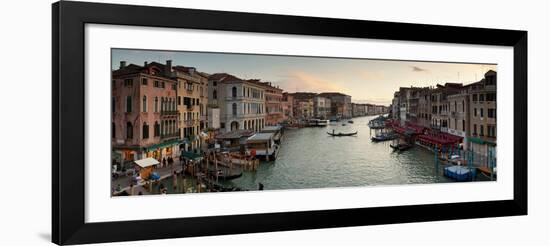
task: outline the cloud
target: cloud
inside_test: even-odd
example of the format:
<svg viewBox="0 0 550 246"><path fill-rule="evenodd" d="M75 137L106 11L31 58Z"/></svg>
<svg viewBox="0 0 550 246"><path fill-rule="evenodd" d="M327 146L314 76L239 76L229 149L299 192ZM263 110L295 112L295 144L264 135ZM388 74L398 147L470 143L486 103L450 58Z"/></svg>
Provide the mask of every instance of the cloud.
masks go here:
<svg viewBox="0 0 550 246"><path fill-rule="evenodd" d="M384 78L383 74L378 71L359 71L358 73L359 77L367 81L379 81L384 79Z"/></svg>
<svg viewBox="0 0 550 246"><path fill-rule="evenodd" d="M340 86L332 82L308 73L301 71L292 71L287 74L281 75L282 79L278 81L276 81L278 85L286 91L293 92L297 91L308 92L339 92L346 93L346 88Z"/></svg>
<svg viewBox="0 0 550 246"><path fill-rule="evenodd" d="M413 72L429 72L429 70L421 68L417 66L410 66Z"/></svg>

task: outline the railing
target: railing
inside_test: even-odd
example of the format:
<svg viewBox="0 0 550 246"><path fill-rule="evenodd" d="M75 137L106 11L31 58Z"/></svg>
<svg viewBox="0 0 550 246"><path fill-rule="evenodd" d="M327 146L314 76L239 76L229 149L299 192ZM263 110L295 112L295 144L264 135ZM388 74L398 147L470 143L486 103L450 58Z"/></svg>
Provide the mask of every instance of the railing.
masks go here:
<svg viewBox="0 0 550 246"><path fill-rule="evenodd" d="M161 115L177 115L179 112L176 110L164 110L166 111L161 111Z"/></svg>
<svg viewBox="0 0 550 246"><path fill-rule="evenodd" d="M173 132L175 133L169 133L161 134L161 138L164 139L171 138L175 138L179 137L179 133L177 132Z"/></svg>

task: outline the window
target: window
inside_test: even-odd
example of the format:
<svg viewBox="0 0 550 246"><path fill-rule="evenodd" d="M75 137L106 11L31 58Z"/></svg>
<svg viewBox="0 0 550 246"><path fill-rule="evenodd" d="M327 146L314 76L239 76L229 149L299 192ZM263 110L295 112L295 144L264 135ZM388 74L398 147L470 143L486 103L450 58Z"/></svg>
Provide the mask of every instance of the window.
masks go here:
<svg viewBox="0 0 550 246"><path fill-rule="evenodd" d="M147 139L149 136L149 127L146 122L144 122L143 129L142 128L142 133L143 139Z"/></svg>
<svg viewBox="0 0 550 246"><path fill-rule="evenodd" d="M115 113L116 109L116 104L115 106L116 100L116 98L114 97L112 97L111 105L112 113Z"/></svg>
<svg viewBox="0 0 550 246"><path fill-rule="evenodd" d="M127 96L126 99L126 112L128 113L132 112L132 98L131 96Z"/></svg>
<svg viewBox="0 0 550 246"><path fill-rule="evenodd" d="M177 105L181 105L181 96L178 96L177 99Z"/></svg>
<svg viewBox="0 0 550 246"><path fill-rule="evenodd" d="M462 104L462 112L465 112L465 102L463 99Z"/></svg>
<svg viewBox="0 0 550 246"><path fill-rule="evenodd" d="M473 135L477 135L477 126L475 123L473 126Z"/></svg>
<svg viewBox="0 0 550 246"><path fill-rule="evenodd" d="M484 113L482 112L484 112L483 108L480 108L480 117L484 117Z"/></svg>
<svg viewBox="0 0 550 246"><path fill-rule="evenodd" d="M161 81L160 86L161 88L165 88L165 82L163 81Z"/></svg>
<svg viewBox="0 0 550 246"><path fill-rule="evenodd" d="M148 83L148 82L147 78L142 78L141 83L143 85L147 85Z"/></svg>
<svg viewBox="0 0 550 246"><path fill-rule="evenodd" d="M472 101L477 102L477 98L478 98L477 94L473 94L472 97Z"/></svg>
<svg viewBox="0 0 550 246"><path fill-rule="evenodd" d="M482 125L480 125L480 136L484 136L484 126Z"/></svg>
<svg viewBox="0 0 550 246"><path fill-rule="evenodd" d="M496 110L492 108L489 108L488 111L488 117L491 118L496 118Z"/></svg>
<svg viewBox="0 0 550 246"><path fill-rule="evenodd" d="M177 89L176 84L172 84L171 88L174 90L176 90Z"/></svg>
<svg viewBox="0 0 550 246"><path fill-rule="evenodd" d="M217 81L213 81L213 86L217 86Z"/></svg>
<svg viewBox="0 0 550 246"><path fill-rule="evenodd" d="M238 104L234 103L232 105L232 115L237 115L237 105Z"/></svg>
<svg viewBox="0 0 550 246"><path fill-rule="evenodd" d="M112 87L113 89L116 88L116 80L112 80Z"/></svg>
<svg viewBox="0 0 550 246"><path fill-rule="evenodd" d="M142 101L142 112L147 112L147 98L144 94Z"/></svg>
<svg viewBox="0 0 550 246"><path fill-rule="evenodd" d="M124 86L133 86L133 79L125 79L124 82Z"/></svg>
<svg viewBox="0 0 550 246"><path fill-rule="evenodd" d="M485 95L486 94L479 94L479 101L482 102L484 101Z"/></svg>
<svg viewBox="0 0 550 246"><path fill-rule="evenodd" d="M496 101L496 93L487 93L486 97L486 101Z"/></svg>
<svg viewBox="0 0 550 246"><path fill-rule="evenodd" d="M215 90L213 90L213 99L217 99L217 91Z"/></svg>
<svg viewBox="0 0 550 246"><path fill-rule="evenodd" d="M232 89L232 97L237 97L237 89L238 88L234 87Z"/></svg>
<svg viewBox="0 0 550 246"><path fill-rule="evenodd" d="M155 122L154 127L154 136L156 137L160 136L160 124L157 122Z"/></svg>
<svg viewBox="0 0 550 246"><path fill-rule="evenodd" d="M474 117L477 117L477 108L474 108Z"/></svg>
<svg viewBox="0 0 550 246"><path fill-rule="evenodd" d="M154 112L158 112L158 97L155 97L154 102Z"/></svg>
<svg viewBox="0 0 550 246"><path fill-rule="evenodd" d="M128 139L132 139L133 137L133 127L131 122L127 122L126 129L126 138Z"/></svg>
<svg viewBox="0 0 550 246"><path fill-rule="evenodd" d="M160 82L158 81L154 81L154 87L158 87L156 88L160 87Z"/></svg>
<svg viewBox="0 0 550 246"><path fill-rule="evenodd" d="M112 122L111 129L112 138L116 138L116 133L115 124L116 123Z"/></svg>
<svg viewBox="0 0 550 246"><path fill-rule="evenodd" d="M465 132L466 131L465 126L465 120L462 120L462 131Z"/></svg>

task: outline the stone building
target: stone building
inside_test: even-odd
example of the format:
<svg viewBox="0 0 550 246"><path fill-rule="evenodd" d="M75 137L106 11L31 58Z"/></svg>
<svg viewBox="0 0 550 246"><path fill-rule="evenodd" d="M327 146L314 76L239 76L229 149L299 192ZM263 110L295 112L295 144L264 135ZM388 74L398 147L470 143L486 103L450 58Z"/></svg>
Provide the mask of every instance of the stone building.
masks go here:
<svg viewBox="0 0 550 246"><path fill-rule="evenodd" d="M470 135L468 138L469 144L469 149L482 156L492 155L494 158L496 155L496 139L497 135L496 124L497 120L496 99L497 72L489 70L481 81L468 85L468 90L470 105Z"/></svg>
<svg viewBox="0 0 550 246"><path fill-rule="evenodd" d="M447 127L448 129L450 119L449 114L449 103L447 99L448 96L459 93L463 84L457 83L446 83L443 85L438 84L431 92L431 96L430 103L432 108L431 127L433 128L440 129L445 132Z"/></svg>
<svg viewBox="0 0 550 246"><path fill-rule="evenodd" d="M318 94L318 96L328 98L331 100L331 112L332 116L334 116L344 118L351 118L352 116L351 96L342 93L334 92L326 92Z"/></svg>
<svg viewBox="0 0 550 246"><path fill-rule="evenodd" d="M467 137L470 136L470 104L468 90L468 86L464 86L459 93L447 96L449 112L449 123L446 132L456 136L459 136L463 138L463 142L462 145L463 149L467 149L468 143Z"/></svg>
<svg viewBox="0 0 550 246"><path fill-rule="evenodd" d="M176 100L177 81L171 78L171 61L161 64L156 62L150 63L145 62L142 66L133 64L127 65L125 61L121 61L119 69L112 71L112 89L111 114L112 122L111 127L113 155L119 156L122 162L126 162L151 157L161 160L166 157L176 157L179 145L178 132L178 124Z"/></svg>
<svg viewBox="0 0 550 246"><path fill-rule="evenodd" d="M288 122L293 122L294 116L293 110L294 98L292 95L284 91L281 106L282 106L283 114L283 121Z"/></svg>
<svg viewBox="0 0 550 246"><path fill-rule="evenodd" d="M265 93L265 101L266 115L265 124L272 126L277 125L283 122L284 118L283 110L282 106L283 94L283 90L279 88L274 86L269 82L262 82L256 81L264 85Z"/></svg>
<svg viewBox="0 0 550 246"><path fill-rule="evenodd" d="M294 119L297 120L301 120L303 121L314 117L314 105L313 98L317 95L316 93L304 92L297 92L295 93L290 93L289 95L293 97L293 111Z"/></svg>
<svg viewBox="0 0 550 246"><path fill-rule="evenodd" d="M315 118L324 119L328 119L331 115L331 100L328 98L323 97L319 96L315 96L314 98L313 96L313 117Z"/></svg>
<svg viewBox="0 0 550 246"><path fill-rule="evenodd" d="M179 120L179 137L185 140L185 150L197 152L201 149L202 143L200 136L201 131L205 128L205 123L204 112L203 108L207 100L204 95L204 91L206 86L207 80L204 76L193 67L178 66L174 66L172 75L178 83L177 90L177 104Z"/></svg>
<svg viewBox="0 0 550 246"><path fill-rule="evenodd" d="M209 84L211 84L209 94L212 94L211 107L220 109L220 132L227 132L241 129L259 131L265 126L265 92L264 85L255 80L244 80L226 73L218 73L209 76Z"/></svg>

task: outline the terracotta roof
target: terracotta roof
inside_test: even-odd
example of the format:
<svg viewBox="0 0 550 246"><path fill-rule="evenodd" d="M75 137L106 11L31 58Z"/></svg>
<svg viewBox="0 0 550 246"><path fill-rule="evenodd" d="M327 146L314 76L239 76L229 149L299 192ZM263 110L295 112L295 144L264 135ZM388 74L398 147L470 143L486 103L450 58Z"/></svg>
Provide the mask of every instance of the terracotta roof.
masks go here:
<svg viewBox="0 0 550 246"><path fill-rule="evenodd" d="M324 97L328 97L343 96L349 96L347 95L342 93L336 92L325 92L318 94L319 96Z"/></svg>
<svg viewBox="0 0 550 246"><path fill-rule="evenodd" d="M224 73L215 73L217 74L213 74L208 77L209 80L216 80L221 82L230 81L243 81L243 80L237 77L230 74Z"/></svg>

